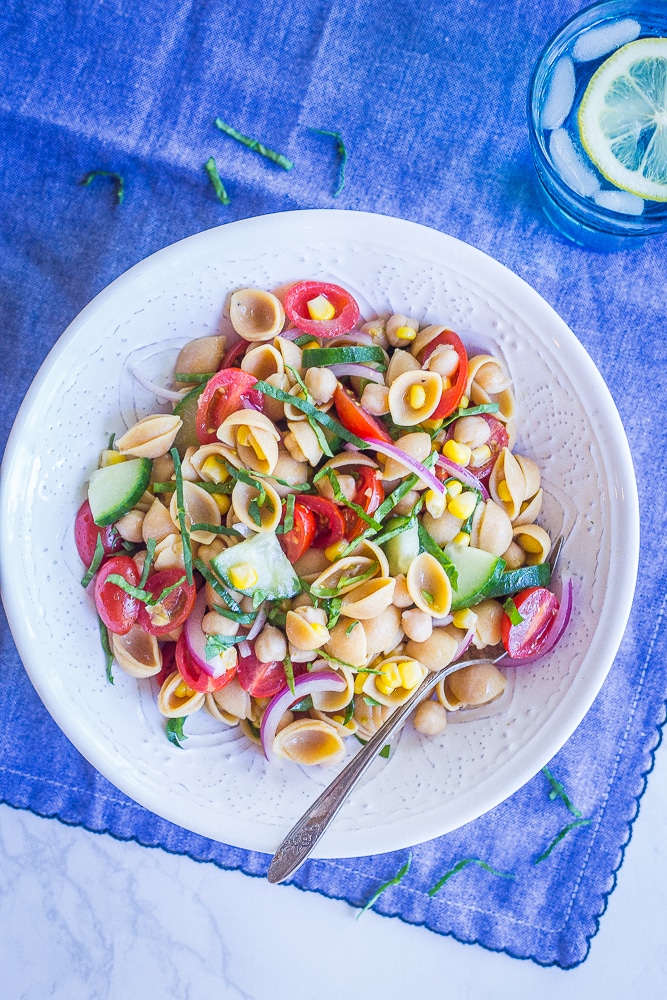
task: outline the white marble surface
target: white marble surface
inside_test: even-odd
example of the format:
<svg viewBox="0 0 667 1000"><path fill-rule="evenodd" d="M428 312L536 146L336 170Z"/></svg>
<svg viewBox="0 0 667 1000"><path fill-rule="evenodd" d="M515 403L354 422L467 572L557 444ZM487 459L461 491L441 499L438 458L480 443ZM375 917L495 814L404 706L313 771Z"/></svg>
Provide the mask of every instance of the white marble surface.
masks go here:
<svg viewBox="0 0 667 1000"><path fill-rule="evenodd" d="M667 751L661 747L614 892L586 962L569 972L495 954L368 912L357 923L355 910L344 903L246 876L82 830L0 805L0 997L4 1000L161 1000L168 997L178 1000L337 1000L352 990L370 1000L401 1000L405 997L512 1000L572 997L661 1000L667 993Z"/></svg>

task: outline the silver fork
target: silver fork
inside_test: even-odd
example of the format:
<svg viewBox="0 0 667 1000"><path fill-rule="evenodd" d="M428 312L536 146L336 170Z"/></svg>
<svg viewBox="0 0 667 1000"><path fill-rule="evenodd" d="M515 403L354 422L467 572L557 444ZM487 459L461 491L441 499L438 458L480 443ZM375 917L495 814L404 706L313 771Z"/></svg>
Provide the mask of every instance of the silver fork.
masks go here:
<svg viewBox="0 0 667 1000"><path fill-rule="evenodd" d="M483 662L489 662L488 658L477 657L449 664L438 671L427 675L408 700L395 710L359 752L349 762L300 818L281 843L270 864L267 875L269 882L279 883L290 877L306 861L356 785L368 769L377 755L415 707L444 679L462 668ZM550 561L553 573L561 552L563 540L560 536L551 548ZM492 661L496 665L506 657L508 653L504 652Z"/></svg>

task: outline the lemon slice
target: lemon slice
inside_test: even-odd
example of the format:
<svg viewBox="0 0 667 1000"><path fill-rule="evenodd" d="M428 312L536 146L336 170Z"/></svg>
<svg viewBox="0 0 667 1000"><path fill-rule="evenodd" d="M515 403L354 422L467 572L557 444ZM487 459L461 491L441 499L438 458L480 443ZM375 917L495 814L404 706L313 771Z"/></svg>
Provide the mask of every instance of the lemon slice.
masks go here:
<svg viewBox="0 0 667 1000"><path fill-rule="evenodd" d="M652 201L667 201L667 38L643 38L622 46L600 66L591 79L581 102L578 119L582 143L590 159L604 176L620 189Z"/></svg>

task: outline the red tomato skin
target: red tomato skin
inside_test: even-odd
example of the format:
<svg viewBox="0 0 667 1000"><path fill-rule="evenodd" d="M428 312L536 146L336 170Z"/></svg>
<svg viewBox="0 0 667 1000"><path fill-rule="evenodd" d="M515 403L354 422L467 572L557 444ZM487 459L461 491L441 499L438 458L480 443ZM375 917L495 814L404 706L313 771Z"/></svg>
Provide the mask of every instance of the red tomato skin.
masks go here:
<svg viewBox="0 0 667 1000"><path fill-rule="evenodd" d="M258 698L271 698L288 684L283 663L279 661L272 661L264 663L254 655L254 646L251 655L244 657L239 655L237 669L237 675L240 685L252 696Z"/></svg>
<svg viewBox="0 0 667 1000"><path fill-rule="evenodd" d="M314 513L297 500L294 506L294 526L290 531L277 536L282 549L292 565L311 547L315 536L317 523ZM285 509L284 507L280 524L284 524L285 516Z"/></svg>
<svg viewBox="0 0 667 1000"><path fill-rule="evenodd" d="M94 523L88 500L85 500L79 509L76 516L74 530L76 548L83 564L88 568L93 560L98 535L101 539L105 555L110 555L121 549L123 540L113 524L102 528Z"/></svg>
<svg viewBox="0 0 667 1000"><path fill-rule="evenodd" d="M338 385L334 394L334 403L337 414L341 422L346 429L359 437L383 441L389 444L393 444L392 438L382 424L348 393L342 386Z"/></svg>
<svg viewBox="0 0 667 1000"><path fill-rule="evenodd" d="M145 604L140 603L137 620L142 629L149 634L156 636L165 635L183 624L189 616L196 599L196 587L184 581L177 590L173 591L166 599L164 605L165 609L170 615L170 621L166 624L160 625L154 624ZM165 588L174 584L185 575L180 569L170 568L150 575L143 588L154 596L158 596Z"/></svg>
<svg viewBox="0 0 667 1000"><path fill-rule="evenodd" d="M366 467L360 467L358 473L360 478L354 498L354 502L363 509L365 513L372 515L382 503L385 497L384 487L378 477L376 470ZM353 511L348 511L357 520L353 520L347 536L350 541L362 534L367 526L363 519L355 515Z"/></svg>
<svg viewBox="0 0 667 1000"><path fill-rule="evenodd" d="M201 693L212 693L222 689L232 680L236 673L236 667L217 678L213 677L201 670L193 660L188 649L185 633L183 631L176 644L175 657L177 670L187 685L192 689Z"/></svg>
<svg viewBox="0 0 667 1000"><path fill-rule="evenodd" d="M431 341L421 354L422 365L439 345L451 345L455 350L459 360L455 383L450 389L443 391L439 404L430 419L444 419L456 410L464 393L468 375L468 358L464 344L455 332L450 330L445 330Z"/></svg>
<svg viewBox="0 0 667 1000"><path fill-rule="evenodd" d="M486 443L491 451L491 456L487 462L482 466L478 468L471 468L470 471L482 482L487 485L492 471L500 451L509 445L509 435L505 425L491 414L482 414L491 430L491 434Z"/></svg>
<svg viewBox="0 0 667 1000"><path fill-rule="evenodd" d="M128 594L115 584L105 582L110 574L119 574L131 585L137 586L140 578L138 569L133 559L128 556L112 556L100 567L95 580L94 598L98 614L108 629L115 634L123 635L128 633L136 621L140 603L136 598Z"/></svg>
<svg viewBox="0 0 667 1000"><path fill-rule="evenodd" d="M520 592L513 598L516 608L524 620L517 625L512 625L509 616L505 613L501 622L501 636L504 648L512 658L518 659L534 655L539 652L546 642L551 625L559 610L559 604L555 594L543 587L530 587Z"/></svg>
<svg viewBox="0 0 667 1000"><path fill-rule="evenodd" d="M303 281L291 286L285 295L284 306L288 318L299 330L317 337L330 337L339 336L349 332L356 324L360 315L358 304L351 294L338 285L311 281ZM313 320L308 312L307 302L321 295L327 298L337 312L332 320Z"/></svg>
<svg viewBox="0 0 667 1000"><path fill-rule="evenodd" d="M160 672L153 677L159 689L166 679L176 670L175 657L176 641L169 640L161 644L160 649L162 660L162 666Z"/></svg>
<svg viewBox="0 0 667 1000"><path fill-rule="evenodd" d="M239 367L236 362L249 346L248 342L242 339L237 341L228 349L223 358L220 366L220 370L235 367Z"/></svg>
<svg viewBox="0 0 667 1000"><path fill-rule="evenodd" d="M322 549L329 547L339 541L344 537L346 529L346 523L343 515L335 503L318 495L305 495L299 497L299 504L304 506L313 513L316 522L315 533L312 543L312 547Z"/></svg>
<svg viewBox="0 0 667 1000"><path fill-rule="evenodd" d="M263 395L252 387L258 382L255 376L236 368L224 368L219 371L207 384L198 401L196 421L196 432L201 445L217 442L216 430L228 415L243 408L244 400L249 402L258 410L262 409Z"/></svg>

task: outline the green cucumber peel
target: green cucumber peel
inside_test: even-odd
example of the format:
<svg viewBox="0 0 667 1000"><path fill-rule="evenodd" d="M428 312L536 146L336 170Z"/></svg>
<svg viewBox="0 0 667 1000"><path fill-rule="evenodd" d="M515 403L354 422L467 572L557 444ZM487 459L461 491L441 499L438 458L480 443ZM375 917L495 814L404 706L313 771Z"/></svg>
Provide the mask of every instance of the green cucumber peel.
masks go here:
<svg viewBox="0 0 667 1000"><path fill-rule="evenodd" d="M303 353L303 367L307 369L313 367L328 367L333 364L348 363L361 364L378 363L385 367L386 359L384 351L380 347L358 346L344 346L346 347L312 348Z"/></svg>

